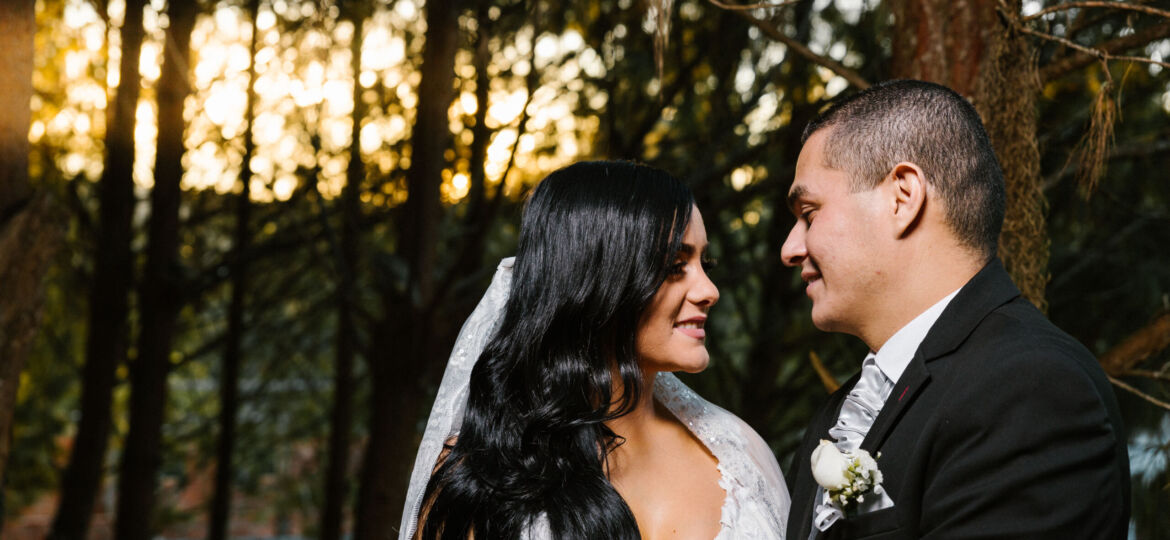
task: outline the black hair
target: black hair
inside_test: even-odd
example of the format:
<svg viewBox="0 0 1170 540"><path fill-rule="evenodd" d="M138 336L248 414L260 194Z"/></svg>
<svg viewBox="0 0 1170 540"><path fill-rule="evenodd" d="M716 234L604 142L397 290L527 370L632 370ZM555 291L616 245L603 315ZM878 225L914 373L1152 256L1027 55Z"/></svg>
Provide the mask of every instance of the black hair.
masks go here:
<svg viewBox="0 0 1170 540"><path fill-rule="evenodd" d="M423 508L422 539L515 538L543 515L555 539L640 538L632 511L607 479L606 456L622 442L604 423L632 411L644 389L635 346L638 321L668 274L690 219L693 197L684 184L663 171L629 162L581 162L551 173L534 189L523 216L510 293L500 325L472 370L467 407L458 437L427 485Z"/></svg>
<svg viewBox="0 0 1170 540"><path fill-rule="evenodd" d="M898 162L911 162L922 168L928 182L939 194L948 224L960 242L988 259L995 255L1005 213L1005 191L1003 174L989 138L975 108L963 97L945 86L917 80L896 80L881 83L839 100L805 127L802 142L820 130L828 130L824 148L824 165L850 174L854 191L868 189L879 185Z"/></svg>

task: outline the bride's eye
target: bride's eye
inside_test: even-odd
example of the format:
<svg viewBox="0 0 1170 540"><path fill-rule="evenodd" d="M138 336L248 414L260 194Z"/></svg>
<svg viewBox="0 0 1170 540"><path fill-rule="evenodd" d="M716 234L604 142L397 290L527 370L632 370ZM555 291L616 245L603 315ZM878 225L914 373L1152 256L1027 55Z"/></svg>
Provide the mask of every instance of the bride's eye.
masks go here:
<svg viewBox="0 0 1170 540"><path fill-rule="evenodd" d="M668 275L672 277L676 277L681 275L685 272L686 262L684 261L677 261L668 268Z"/></svg>
<svg viewBox="0 0 1170 540"><path fill-rule="evenodd" d="M702 267L705 272L709 272L713 269L717 267L717 260L714 258L704 256L701 262Z"/></svg>

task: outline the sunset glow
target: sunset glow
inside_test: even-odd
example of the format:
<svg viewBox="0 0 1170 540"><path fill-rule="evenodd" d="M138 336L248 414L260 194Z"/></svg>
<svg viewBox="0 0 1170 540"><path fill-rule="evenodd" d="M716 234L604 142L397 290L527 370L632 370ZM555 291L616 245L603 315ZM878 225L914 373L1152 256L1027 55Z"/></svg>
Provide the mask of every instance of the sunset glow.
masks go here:
<svg viewBox="0 0 1170 540"><path fill-rule="evenodd" d="M418 45L408 45L407 35L420 31L420 4L405 0L377 12L366 21L362 38L361 71L354 80L350 51L354 27L347 21L334 21L314 12L310 3L295 10L283 1L264 6L257 17L256 90L252 195L258 202L287 199L304 179L304 170L319 170L318 187L326 197L338 195L344 183L352 130L353 84L360 84L368 104L357 143L370 174L401 175L410 162L395 150L410 137L411 117L418 101ZM588 142L596 123L573 115L580 88L574 81L582 69L595 77L606 71L597 52L587 48L580 34L571 29L562 35L522 33L493 56L491 61L516 73L512 79L494 78L487 105L487 126L494 131L488 144L485 176L490 185L508 181L507 193L590 151ZM222 7L199 17L192 35L190 75L194 90L186 102L185 190L213 189L221 193L237 190L246 124L251 23L241 7ZM65 94L58 112L34 106L30 140L35 143L45 137L67 142L57 164L67 174L97 181L102 171L102 150L91 142L104 136L106 109L118 82L119 30L125 3L115 0L109 4L110 27L85 0L67 0L62 8L65 30L53 33L54 49L64 51L63 81L38 81L37 92ZM152 186L157 116L154 89L161 74L165 37L160 2L152 2L143 18L146 34L138 64L143 86L137 111L134 179L142 189ZM480 105L475 98L471 59L461 55L455 68L467 85L452 104L448 115L453 133L464 132ZM452 167L444 172L443 199L455 203L468 193L470 174L466 136L458 140ZM529 56L555 76L529 96L523 84ZM387 115L375 101L377 86L399 105L401 113ZM284 24L298 21L305 23L293 40ZM568 54L577 56L560 64L560 74L552 64ZM321 152L312 150L313 133L319 135ZM402 197L382 197L380 201L391 205ZM519 125L527 105L527 125Z"/></svg>

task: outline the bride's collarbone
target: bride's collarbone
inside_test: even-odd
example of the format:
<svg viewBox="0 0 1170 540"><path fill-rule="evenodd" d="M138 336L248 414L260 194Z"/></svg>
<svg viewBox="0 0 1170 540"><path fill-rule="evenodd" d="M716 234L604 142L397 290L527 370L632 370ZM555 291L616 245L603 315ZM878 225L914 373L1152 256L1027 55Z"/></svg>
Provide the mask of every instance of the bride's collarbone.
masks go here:
<svg viewBox="0 0 1170 540"><path fill-rule="evenodd" d="M664 538L678 539L695 538L711 539L719 533L722 506L726 495L719 484L720 476L716 460L704 445L679 423L680 430L672 428L652 431L638 440L628 440L611 455L610 480L633 512L643 538L649 540Z"/></svg>

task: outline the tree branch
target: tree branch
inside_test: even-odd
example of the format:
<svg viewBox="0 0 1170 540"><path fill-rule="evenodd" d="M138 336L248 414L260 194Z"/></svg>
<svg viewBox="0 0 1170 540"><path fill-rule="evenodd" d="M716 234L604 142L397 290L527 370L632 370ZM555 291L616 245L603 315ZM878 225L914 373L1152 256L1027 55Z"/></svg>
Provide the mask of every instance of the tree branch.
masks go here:
<svg viewBox="0 0 1170 540"><path fill-rule="evenodd" d="M1120 375L1129 371L1140 362L1170 346L1170 312L1166 312L1155 318L1151 323L1135 332L1100 357L1100 362L1107 373L1114 375Z"/></svg>
<svg viewBox="0 0 1170 540"><path fill-rule="evenodd" d="M1121 374L1125 376L1134 376L1160 380L1170 381L1170 372L1162 370L1156 371L1152 370L1134 369Z"/></svg>
<svg viewBox="0 0 1170 540"><path fill-rule="evenodd" d="M1111 383L1130 392L1148 402L1170 411L1170 403L1159 400L1141 391L1136 388L1121 381L1111 376L1108 377Z"/></svg>
<svg viewBox="0 0 1170 540"><path fill-rule="evenodd" d="M1105 159L1110 162L1118 160L1141 158L1158 155L1170 151L1170 140L1158 140L1148 143L1138 143L1114 147ZM1042 179L1042 190L1047 192L1066 178L1077 174L1079 168L1074 164L1070 164Z"/></svg>
<svg viewBox="0 0 1170 540"><path fill-rule="evenodd" d="M833 394L840 386L840 385L825 366L815 351L809 351L810 362L817 373L819 378L826 390L828 394Z"/></svg>
<svg viewBox="0 0 1170 540"><path fill-rule="evenodd" d="M1083 8L1103 8L1135 11L1147 14L1168 18L1170 18L1170 11L1161 10L1156 8L1141 5L1112 1L1070 1L1045 8L1034 14L1022 18L1022 21L1027 22L1044 16L1051 13L1065 10Z"/></svg>
<svg viewBox="0 0 1170 540"><path fill-rule="evenodd" d="M800 42L788 36L768 22L756 18L743 10L734 10L735 13L755 26L767 36L786 45L792 51L804 57L813 63L826 68L847 80L851 84L859 89L867 88L871 84L857 72L832 59L816 53Z"/></svg>
<svg viewBox="0 0 1170 540"><path fill-rule="evenodd" d="M1068 39L1050 34L1030 29L1025 26L1021 25L1017 27L1019 31L1032 36L1056 42L1090 56L1093 59L1098 59L1104 62L1114 60L1154 64L1166 68L1170 68L1170 62L1164 62L1144 57L1115 55L1102 49L1089 47L1078 44ZM1042 70L1042 78L1045 76Z"/></svg>
<svg viewBox="0 0 1170 540"><path fill-rule="evenodd" d="M1164 22L1138 30L1133 34L1102 43L1094 48L1085 47L1067 40L1065 42L1074 44L1073 48L1080 52L1044 66L1040 71L1040 78L1043 83L1059 78L1069 72L1083 67L1098 60L1104 55L1111 57L1122 52L1143 46L1157 40L1170 38L1170 22ZM1048 37L1048 34L1039 33L1043 37ZM1036 34L1036 32L1024 30L1028 33Z"/></svg>
<svg viewBox="0 0 1170 540"><path fill-rule="evenodd" d="M795 4L802 0L786 0L776 3L738 4L726 4L716 0L709 0L710 3L722 9L729 10L749 10L786 7L784 6Z"/></svg>

